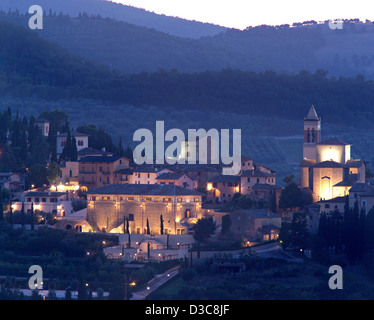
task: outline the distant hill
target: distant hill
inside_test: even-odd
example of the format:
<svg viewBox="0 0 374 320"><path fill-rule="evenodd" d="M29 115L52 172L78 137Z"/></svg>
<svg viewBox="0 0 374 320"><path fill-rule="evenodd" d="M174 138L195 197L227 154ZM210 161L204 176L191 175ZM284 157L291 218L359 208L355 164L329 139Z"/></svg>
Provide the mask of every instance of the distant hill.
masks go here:
<svg viewBox="0 0 374 320"><path fill-rule="evenodd" d="M236 30L228 30L217 35L198 39L193 39L174 36L155 30L112 19L82 14L75 18L50 12L46 12L43 30L36 31L40 36L65 48L74 54L89 60L127 73L152 72L162 69L169 70L175 69L182 72L220 71L227 68L258 72L270 70L286 74L297 74L303 70L314 72L319 69L328 70L328 76L345 76L354 77L359 74L369 79L374 79L374 26L372 22L363 23L356 20L345 21L343 30L331 30L327 23L308 22L296 24L292 26L259 26L242 31ZM29 15L9 14L4 13L0 13L0 19L27 27Z"/></svg>
<svg viewBox="0 0 374 320"><path fill-rule="evenodd" d="M322 70L312 73L304 71L294 75L278 74L270 71L259 73L229 69L221 71L208 71L189 74L176 71L160 71L151 73L125 74L99 65L72 54L66 50L39 37L36 32L4 22L0 22L0 94L9 94L20 97L33 97L50 100L84 98L107 102L113 104L125 104L142 107L147 106L157 106L163 108L178 108L182 110L197 110L207 112L230 112L238 114L246 114L277 117L290 120L302 119L310 105L314 103L327 121L342 125L351 125L359 123L363 127L373 127L374 119L374 81L365 81L363 77L332 79L327 78L327 72Z"/></svg>
<svg viewBox="0 0 374 320"><path fill-rule="evenodd" d="M150 12L146 10L102 0L39 0L32 4L29 0L0 0L0 8L7 13L10 8L13 11L18 10L23 14L27 12L29 7L33 4L39 4L47 13L51 10L57 14L61 13L76 17L81 13L85 12L89 15L100 15L105 18L107 17L139 26L150 28L173 35L190 38L199 38L203 36L210 36L215 35L225 30L227 28L217 25L187 20L175 17L171 17Z"/></svg>

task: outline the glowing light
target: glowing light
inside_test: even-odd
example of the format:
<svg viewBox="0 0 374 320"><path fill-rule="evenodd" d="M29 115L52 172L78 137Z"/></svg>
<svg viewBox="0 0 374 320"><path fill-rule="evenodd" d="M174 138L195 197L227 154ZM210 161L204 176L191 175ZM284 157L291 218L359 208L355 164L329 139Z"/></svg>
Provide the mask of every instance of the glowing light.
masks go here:
<svg viewBox="0 0 374 320"><path fill-rule="evenodd" d="M212 184L213 183L208 183L207 186L207 190L210 191L211 191L213 187Z"/></svg>

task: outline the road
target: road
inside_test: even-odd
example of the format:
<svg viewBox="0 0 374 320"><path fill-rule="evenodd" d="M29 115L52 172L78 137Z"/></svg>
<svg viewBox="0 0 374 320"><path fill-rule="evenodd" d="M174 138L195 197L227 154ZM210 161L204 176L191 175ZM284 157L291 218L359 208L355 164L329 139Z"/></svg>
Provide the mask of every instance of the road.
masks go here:
<svg viewBox="0 0 374 320"><path fill-rule="evenodd" d="M146 284L144 288L137 291L133 293L131 300L144 300L147 296L158 288L165 283L174 277L179 273L180 266L177 266L165 272L166 273L156 275L155 277Z"/></svg>

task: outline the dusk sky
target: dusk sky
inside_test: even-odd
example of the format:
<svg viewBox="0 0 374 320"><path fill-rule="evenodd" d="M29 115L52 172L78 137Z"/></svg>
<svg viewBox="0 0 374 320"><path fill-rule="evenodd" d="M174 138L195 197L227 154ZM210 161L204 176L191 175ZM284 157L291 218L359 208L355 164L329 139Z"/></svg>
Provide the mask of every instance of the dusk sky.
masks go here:
<svg viewBox="0 0 374 320"><path fill-rule="evenodd" d="M225 0L122 0L112 0L115 2L133 6L157 13L162 14L181 17L186 19L212 23L228 27L243 29L249 26L254 26L263 24L274 25L312 20L321 21L340 18L359 18L363 20L367 19L374 20L374 1L368 0L358 0L354 1L350 0L314 0L312 1L306 0Z"/></svg>

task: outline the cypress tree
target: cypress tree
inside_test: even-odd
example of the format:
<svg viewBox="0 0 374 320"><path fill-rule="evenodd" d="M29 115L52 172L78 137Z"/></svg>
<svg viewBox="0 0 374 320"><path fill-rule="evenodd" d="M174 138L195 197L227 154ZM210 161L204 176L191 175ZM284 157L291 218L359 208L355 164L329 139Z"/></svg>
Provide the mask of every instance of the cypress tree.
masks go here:
<svg viewBox="0 0 374 320"><path fill-rule="evenodd" d="M11 227L13 230L13 211L12 206L10 201L10 206L9 215Z"/></svg>
<svg viewBox="0 0 374 320"><path fill-rule="evenodd" d="M121 157L125 156L125 150L124 150L121 137L120 138L119 143L117 147L117 155Z"/></svg>
<svg viewBox="0 0 374 320"><path fill-rule="evenodd" d="M71 142L71 148L70 157L70 161L77 161L78 157L77 145L76 138L73 136L72 135Z"/></svg>
<svg viewBox="0 0 374 320"><path fill-rule="evenodd" d="M161 213L160 218L160 234L163 235L164 231L164 229L163 216Z"/></svg>
<svg viewBox="0 0 374 320"><path fill-rule="evenodd" d="M24 202L22 202L21 215L21 219L22 229L24 229L25 225L25 215L24 206Z"/></svg>
<svg viewBox="0 0 374 320"><path fill-rule="evenodd" d="M0 222L3 222L4 220L3 205L2 200L0 200Z"/></svg>
<svg viewBox="0 0 374 320"><path fill-rule="evenodd" d="M2 190L0 186L0 222L3 222L4 220L3 204L2 194Z"/></svg>
<svg viewBox="0 0 374 320"><path fill-rule="evenodd" d="M34 204L32 201L31 206L31 230L34 230Z"/></svg>
<svg viewBox="0 0 374 320"><path fill-rule="evenodd" d="M148 235L150 234L150 230L149 221L147 217L147 230L146 231Z"/></svg>

